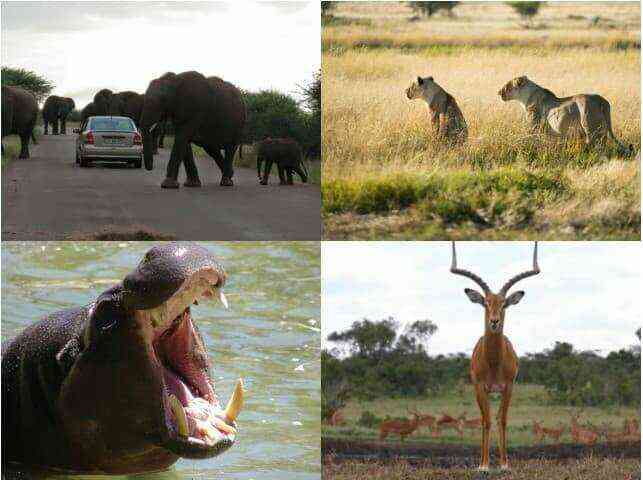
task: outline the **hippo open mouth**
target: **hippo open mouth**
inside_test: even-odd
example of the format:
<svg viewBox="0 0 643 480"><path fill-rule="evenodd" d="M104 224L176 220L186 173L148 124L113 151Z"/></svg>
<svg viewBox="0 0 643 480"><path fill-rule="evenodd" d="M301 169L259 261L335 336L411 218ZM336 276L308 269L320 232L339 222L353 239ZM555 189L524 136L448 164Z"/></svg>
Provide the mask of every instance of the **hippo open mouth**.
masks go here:
<svg viewBox="0 0 643 480"><path fill-rule="evenodd" d="M227 450L237 439L236 420L243 403L243 386L240 379L225 409L221 408L210 373L210 358L192 311L194 305L205 299L218 299L227 307L223 290L227 277L225 270L209 250L197 244L171 242L152 247L125 278L100 294L89 304L52 313L23 331L2 349L2 411L2 440L2 461L41 469L82 474L133 474L163 470L182 458L211 458Z"/></svg>
<svg viewBox="0 0 643 480"><path fill-rule="evenodd" d="M190 305L197 305L201 299L218 298L227 309L227 301L221 289L219 276L215 270L203 269L194 274L166 301L156 307L136 312L137 321L144 327L151 326L151 345L150 354L152 362L162 371L162 393L164 422L167 429L162 442L163 446L177 455L188 458L205 458L214 456L233 445L237 434L235 421L243 403L243 387L240 379L225 410L222 410L209 373L209 362L203 341L193 321Z"/></svg>

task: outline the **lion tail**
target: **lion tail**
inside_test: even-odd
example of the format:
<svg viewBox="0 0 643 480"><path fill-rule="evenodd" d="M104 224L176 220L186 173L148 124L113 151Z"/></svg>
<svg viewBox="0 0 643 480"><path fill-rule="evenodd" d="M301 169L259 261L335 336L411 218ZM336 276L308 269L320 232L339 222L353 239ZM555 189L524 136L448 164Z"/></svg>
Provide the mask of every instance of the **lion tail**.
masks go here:
<svg viewBox="0 0 643 480"><path fill-rule="evenodd" d="M613 131L611 121L611 107L608 101L601 102L601 106L605 119L607 131L608 136L614 141L619 148L620 153L624 155L632 155L634 150L633 144L629 144L629 148L625 146L622 142L618 140Z"/></svg>

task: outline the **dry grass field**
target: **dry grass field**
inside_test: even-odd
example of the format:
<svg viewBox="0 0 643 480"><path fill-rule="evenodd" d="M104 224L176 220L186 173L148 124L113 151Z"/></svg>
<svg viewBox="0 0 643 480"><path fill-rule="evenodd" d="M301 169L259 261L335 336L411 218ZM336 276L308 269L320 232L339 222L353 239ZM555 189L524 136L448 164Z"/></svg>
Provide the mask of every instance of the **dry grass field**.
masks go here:
<svg viewBox="0 0 643 480"><path fill-rule="evenodd" d="M573 5L548 2L527 29L523 21L504 4L459 3L452 17L437 15L428 20L408 21L414 14L405 4L339 3L323 29L323 196L324 234L325 239L361 238L618 239L640 238L640 160L616 157L616 150L588 151L582 145L529 135L521 108L516 102L503 103L497 92L508 80L523 74L562 97L577 93L599 93L611 102L613 127L617 137L640 150L640 12L638 3ZM427 107L423 101L409 101L403 91L418 75L431 76L457 100L469 125L469 141L461 147L446 147L435 142L429 127Z"/></svg>
<svg viewBox="0 0 643 480"><path fill-rule="evenodd" d="M510 480L602 480L607 479L630 480L640 480L640 462L636 459L602 459L591 457L579 460L573 459L562 461L548 461L540 459L516 461L512 463L512 471L507 473L496 470L487 475L481 475L472 468L438 469L430 467L430 462L425 466L414 465L402 459L394 462L358 461L335 463L331 457L324 460L322 477L326 480L410 480L414 479L431 480L471 480L495 478Z"/></svg>

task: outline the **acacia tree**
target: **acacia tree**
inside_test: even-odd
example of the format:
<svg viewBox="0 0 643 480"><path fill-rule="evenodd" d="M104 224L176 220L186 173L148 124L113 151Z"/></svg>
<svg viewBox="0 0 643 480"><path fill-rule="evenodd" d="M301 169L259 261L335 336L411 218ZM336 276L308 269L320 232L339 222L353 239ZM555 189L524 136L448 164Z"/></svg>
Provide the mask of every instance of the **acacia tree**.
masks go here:
<svg viewBox="0 0 643 480"><path fill-rule="evenodd" d="M21 87L33 93L39 103L41 101L54 89L54 84L49 80L35 72L20 68L15 68L3 66L1 69L1 82L2 86L16 86Z"/></svg>
<svg viewBox="0 0 643 480"><path fill-rule="evenodd" d="M526 21L531 22L538 12L541 7L545 2L531 1L513 1L505 3L508 5Z"/></svg>
<svg viewBox="0 0 643 480"><path fill-rule="evenodd" d="M459 2L455 1L411 1L406 3L411 7L413 11L420 15L425 15L423 16L429 17L441 10L445 10L450 17L452 14L452 10L456 7Z"/></svg>

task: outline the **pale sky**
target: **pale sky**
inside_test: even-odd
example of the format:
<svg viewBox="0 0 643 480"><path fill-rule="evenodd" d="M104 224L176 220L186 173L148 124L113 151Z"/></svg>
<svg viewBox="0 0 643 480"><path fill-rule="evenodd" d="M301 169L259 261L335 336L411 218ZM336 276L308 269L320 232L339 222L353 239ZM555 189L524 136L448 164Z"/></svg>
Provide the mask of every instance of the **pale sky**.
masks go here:
<svg viewBox="0 0 643 480"><path fill-rule="evenodd" d="M81 109L99 89L109 88L115 91L130 90L144 93L150 81L168 71L179 72L196 70L207 76L217 75L245 90L273 89L296 95L300 85L310 80L314 72L320 68L320 5L319 1L273 2L249 1L223 2L83 2L38 2L2 1L2 65L33 70L57 84L53 94L72 97Z"/></svg>
<svg viewBox="0 0 643 480"><path fill-rule="evenodd" d="M429 344L429 354L465 352L470 353L484 329L484 309L479 305L470 302L462 289L479 287L470 279L450 273L451 251L449 242L322 242L322 347L333 347L326 339L331 332L345 330L355 321L364 319L377 320L390 316L403 323L429 318L438 325L438 331ZM641 259L639 242L539 242L539 258L540 274L521 281L510 291L525 290L525 295L520 303L507 309L504 332L512 342L519 355L552 347L556 341L570 342L579 350L593 350L602 355L637 343L634 333L641 323ZM530 268L534 242L457 242L458 267L472 271L482 277L495 293L512 276Z"/></svg>

